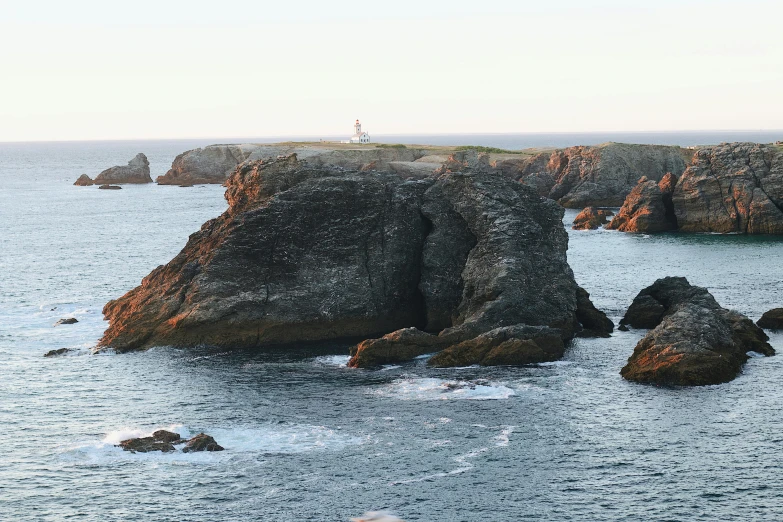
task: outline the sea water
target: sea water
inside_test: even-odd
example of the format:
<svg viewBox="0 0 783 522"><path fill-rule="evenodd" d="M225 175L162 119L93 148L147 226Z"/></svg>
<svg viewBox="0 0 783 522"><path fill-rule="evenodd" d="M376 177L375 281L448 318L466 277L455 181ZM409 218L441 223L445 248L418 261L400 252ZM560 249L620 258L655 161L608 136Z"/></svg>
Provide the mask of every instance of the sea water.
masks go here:
<svg viewBox="0 0 783 522"><path fill-rule="evenodd" d="M373 370L348 369L346 345L271 352L155 348L143 353L90 355L105 326L101 306L136 286L150 270L172 258L201 224L226 209L222 186L125 186L117 192L71 185L81 172L92 176L143 151L150 159L154 177L164 173L177 153L210 141L29 144L0 144L0 520L177 521L295 520L342 521L370 510L389 509L408 521L546 520L625 521L648 520L781 520L783 516L783 420L783 357L752 357L737 380L718 386L675 388L626 383L618 374L643 332L616 332L611 338L574 340L562 361L519 368L427 369L426 358ZM616 323L638 291L663 275L680 275L709 288L720 303L756 319L767 309L783 305L783 242L782 238L700 234L629 235L616 231L570 231L569 259L577 280ZM129 454L114 446L125 438L144 435L162 427L189 436L204 430L227 449L217 453ZM64 346L75 350L65 357L43 358L44 352ZM53 326L62 317L77 317L77 324ZM774 348L783 351L783 336L771 335ZM564 222L568 227L576 212L568 210ZM481 145L505 146L488 138Z"/></svg>

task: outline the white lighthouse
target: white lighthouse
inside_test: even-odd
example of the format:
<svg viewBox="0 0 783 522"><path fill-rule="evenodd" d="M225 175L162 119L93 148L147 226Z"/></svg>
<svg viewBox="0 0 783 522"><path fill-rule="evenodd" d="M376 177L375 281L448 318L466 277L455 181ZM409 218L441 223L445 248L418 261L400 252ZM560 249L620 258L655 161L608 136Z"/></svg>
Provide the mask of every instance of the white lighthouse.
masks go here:
<svg viewBox="0 0 783 522"><path fill-rule="evenodd" d="M357 119L354 125L354 133L348 142L353 143L366 144L370 143L370 137L368 133L361 130L361 122Z"/></svg>

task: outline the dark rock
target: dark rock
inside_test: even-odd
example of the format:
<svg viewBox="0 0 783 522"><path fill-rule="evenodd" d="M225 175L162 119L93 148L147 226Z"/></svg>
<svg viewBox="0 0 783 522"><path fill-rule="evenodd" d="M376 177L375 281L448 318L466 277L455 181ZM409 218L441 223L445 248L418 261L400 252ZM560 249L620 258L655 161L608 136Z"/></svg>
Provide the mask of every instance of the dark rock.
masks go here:
<svg viewBox="0 0 783 522"><path fill-rule="evenodd" d="M153 433L152 438L157 441L163 442L167 442L175 444L182 440L179 434L165 430L158 430Z"/></svg>
<svg viewBox="0 0 783 522"><path fill-rule="evenodd" d="M576 317L583 329L578 333L578 337L609 337L614 328L613 322L607 317L605 313L597 309L593 304L587 291L580 287L577 287L577 304Z"/></svg>
<svg viewBox="0 0 783 522"><path fill-rule="evenodd" d="M90 186L94 184L94 181L86 174L82 174L74 183L75 186Z"/></svg>
<svg viewBox="0 0 783 522"><path fill-rule="evenodd" d="M203 433L200 433L189 440L186 445L182 450L184 453L192 452L211 451L222 451L225 449L217 443L214 438Z"/></svg>
<svg viewBox="0 0 783 522"><path fill-rule="evenodd" d="M116 190L120 190L122 187L114 185L103 184L105 185L101 185L97 188L101 189Z"/></svg>
<svg viewBox="0 0 783 522"><path fill-rule="evenodd" d="M518 325L509 327L500 327L444 349L432 357L427 363L434 367L457 367L477 364L484 366L509 365L516 366L557 360L563 356L565 347L560 331L547 327Z"/></svg>
<svg viewBox="0 0 783 522"><path fill-rule="evenodd" d="M70 318L62 318L57 321L54 325L54 326L63 325L68 325L78 323L78 319L72 317Z"/></svg>
<svg viewBox="0 0 783 522"><path fill-rule="evenodd" d="M621 331L626 332L630 330L631 329L627 326L623 324L621 324L618 326L618 330Z"/></svg>
<svg viewBox="0 0 783 522"><path fill-rule="evenodd" d="M150 174L149 162L144 154L139 153L125 166L115 166L103 171L94 179L93 183L99 185L130 184L136 184L153 183ZM103 186L98 188L104 188Z"/></svg>
<svg viewBox="0 0 783 522"><path fill-rule="evenodd" d="M518 169L517 176L521 182L537 187L540 193L554 199L566 208L601 207L616 207L621 205L641 176L657 182L669 171L677 176L686 169L686 159L690 154L689 150L678 147L650 145L634 145L615 143L607 143L593 147L579 146L536 155L526 160Z"/></svg>
<svg viewBox="0 0 783 522"><path fill-rule="evenodd" d="M60 356L72 351L71 349L67 348L63 348L59 349L54 349L47 352L44 356L45 357L51 357Z"/></svg>
<svg viewBox="0 0 783 522"><path fill-rule="evenodd" d="M747 352L752 351L769 356L775 353L763 331L742 314L722 308L705 288L691 286L685 278L668 277L660 279L640 293L634 303L643 299L646 303L638 308L651 311L650 300L656 300L663 310L660 322L638 344L621 373L624 378L634 381L671 385L703 385L727 382L736 377L748 357Z"/></svg>
<svg viewBox="0 0 783 522"><path fill-rule="evenodd" d="M783 234L783 151L770 145L750 143L730 143L701 149L696 154L691 165L682 175L674 191L673 204L680 231L761 234Z"/></svg>
<svg viewBox="0 0 783 522"><path fill-rule="evenodd" d="M579 230L594 230L607 223L607 218L614 214L610 211L593 207L587 207L578 214L574 220L572 229Z"/></svg>
<svg viewBox="0 0 783 522"><path fill-rule="evenodd" d="M650 233L662 232L677 229L677 222L672 201L672 196L677 178L668 172L660 182L651 181L643 176L627 197L621 209L606 228L627 232Z"/></svg>
<svg viewBox="0 0 783 522"><path fill-rule="evenodd" d="M121 441L119 445L123 450L132 452L133 453L144 453L157 451L168 452L175 451L176 449L172 443L167 441L157 440L153 437L143 437L139 438L134 438Z"/></svg>
<svg viewBox="0 0 783 522"><path fill-rule="evenodd" d="M562 225L563 208L526 187L491 170L485 172L481 158L475 160L476 169L462 165L463 171L417 180L379 172L360 173L335 167L313 166L293 156L266 162L244 163L227 182L228 210L192 236L183 251L166 266L159 267L144 279L141 286L103 308L110 325L100 343L121 352L159 345L192 346L202 344L233 347L255 347L353 337L372 338L353 350L352 366L376 365L407 359L466 341L498 327L524 325L556 327L563 341L571 338L581 327L577 318L577 287L566 258L568 237Z"/></svg>
<svg viewBox="0 0 783 522"><path fill-rule="evenodd" d="M758 327L766 329L777 330L783 329L783 308L776 308L765 312L756 324Z"/></svg>

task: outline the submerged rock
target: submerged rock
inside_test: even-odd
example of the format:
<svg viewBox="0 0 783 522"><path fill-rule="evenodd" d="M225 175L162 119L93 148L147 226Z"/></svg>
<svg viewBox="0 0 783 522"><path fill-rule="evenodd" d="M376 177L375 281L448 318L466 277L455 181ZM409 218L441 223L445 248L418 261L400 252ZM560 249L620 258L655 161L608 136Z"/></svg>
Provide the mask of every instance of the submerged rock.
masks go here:
<svg viewBox="0 0 783 522"><path fill-rule="evenodd" d="M315 166L294 157L242 164L227 182L228 211L205 224L171 262L152 271L137 288L105 306L104 313L111 324L99 343L120 352L158 345L192 346L203 344L231 347L256 347L354 337L373 338L354 350L353 366L382 364L460 343L499 327L523 325L556 327L565 341L582 328L577 317L577 287L566 258L568 237L562 225L563 210L553 201L540 198L533 190L496 173L466 169L423 179L406 179L392 173L351 171L335 167Z"/></svg>
<svg viewBox="0 0 783 522"><path fill-rule="evenodd" d="M650 145L637 145L614 143L607 143L597 146L579 146L535 155L520 164L516 173L520 181L536 187L540 194L548 196L567 208L598 207L620 207L641 176L657 182L669 171L678 177L686 168L686 159L692 152L679 147Z"/></svg>
<svg viewBox="0 0 783 522"><path fill-rule="evenodd" d="M677 229L677 221L672 201L672 197L677 181L673 174L667 173L659 183L643 177L629 194L618 213L606 228L627 232L650 233L662 232Z"/></svg>
<svg viewBox="0 0 783 522"><path fill-rule="evenodd" d="M99 185L136 184L152 183L150 172L149 163L146 157L143 153L139 153L124 166L118 166L112 167L103 171L94 179L93 183ZM105 188L103 186L98 188Z"/></svg>
<svg viewBox="0 0 783 522"><path fill-rule="evenodd" d="M112 185L104 184L105 185L101 185L97 188L101 189L116 190L120 190L122 187L116 185Z"/></svg>
<svg viewBox="0 0 783 522"><path fill-rule="evenodd" d="M64 355L69 352L74 351L68 348L62 348L60 349L55 349L48 351L45 355L44 353L44 357L52 357Z"/></svg>
<svg viewBox="0 0 783 522"><path fill-rule="evenodd" d="M200 433L189 440L186 444L182 451L186 453L191 452L212 451L222 451L225 449L217 443L214 438L203 433Z"/></svg>
<svg viewBox="0 0 783 522"><path fill-rule="evenodd" d="M783 329L783 308L774 308L764 313L757 323L756 323L758 327L766 329L777 330Z"/></svg>
<svg viewBox="0 0 783 522"><path fill-rule="evenodd" d="M86 174L82 174L74 183L75 186L90 186L94 184L94 181Z"/></svg>
<svg viewBox="0 0 783 522"><path fill-rule="evenodd" d="M650 325L657 319L658 324L638 343L621 374L624 378L634 381L670 385L706 385L727 382L735 378L748 358L747 352L752 351L769 356L775 353L763 331L742 314L722 308L706 289L690 285L685 278L667 277L657 281L638 295L629 309L621 324Z"/></svg>
<svg viewBox="0 0 783 522"><path fill-rule="evenodd" d="M53 326L64 325L68 325L78 323L78 319L72 317L70 318L62 318L57 321Z"/></svg>
<svg viewBox="0 0 783 522"><path fill-rule="evenodd" d="M597 229L608 222L608 217L613 215L614 213L608 210L603 209L599 209L595 207L585 207L575 218L573 224L572 229L577 230L592 230Z"/></svg>
<svg viewBox="0 0 783 522"><path fill-rule="evenodd" d="M783 234L783 150L770 145L750 143L726 143L701 149L695 154L692 165L683 173L673 193L673 204L680 231L761 234Z"/></svg>

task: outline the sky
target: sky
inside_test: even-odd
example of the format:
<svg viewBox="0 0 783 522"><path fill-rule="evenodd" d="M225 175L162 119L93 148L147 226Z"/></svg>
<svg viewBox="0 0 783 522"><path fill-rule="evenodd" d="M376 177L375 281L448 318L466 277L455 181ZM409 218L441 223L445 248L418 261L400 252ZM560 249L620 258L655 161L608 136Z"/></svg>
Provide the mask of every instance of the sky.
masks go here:
<svg viewBox="0 0 783 522"><path fill-rule="evenodd" d="M398 134L783 129L783 1L663 0L640 2L632 0L513 0L277 1L242 0L200 1L137 0L133 2L0 0L0 141L316 136L350 135L354 119L360 118L369 134Z"/></svg>

